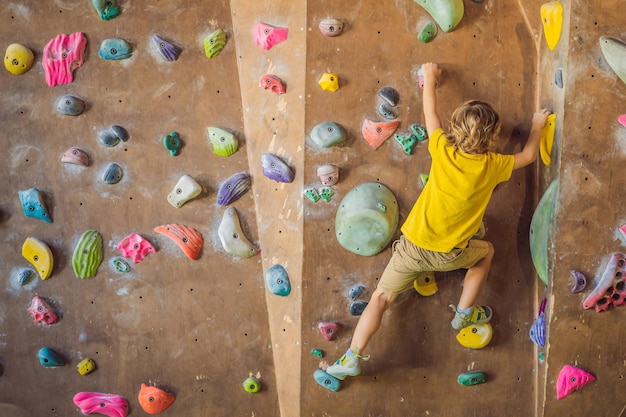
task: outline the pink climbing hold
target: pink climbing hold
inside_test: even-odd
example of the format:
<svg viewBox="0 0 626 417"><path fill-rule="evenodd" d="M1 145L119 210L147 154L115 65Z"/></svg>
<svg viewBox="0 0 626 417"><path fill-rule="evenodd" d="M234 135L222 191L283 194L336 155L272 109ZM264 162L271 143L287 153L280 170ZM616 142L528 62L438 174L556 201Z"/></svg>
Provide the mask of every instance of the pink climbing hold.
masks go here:
<svg viewBox="0 0 626 417"><path fill-rule="evenodd" d="M115 394L109 394L94 392L79 392L73 397L73 401L76 406L80 408L83 414L100 414L112 417L126 417L129 411L128 401L122 396Z"/></svg>
<svg viewBox="0 0 626 417"><path fill-rule="evenodd" d="M67 84L73 82L73 71L83 64L85 48L88 40L82 32L77 32L70 35L61 34L52 40L43 48L42 63L45 73L46 82L51 87L58 85Z"/></svg>
<svg viewBox="0 0 626 417"><path fill-rule="evenodd" d="M583 302L583 308L588 309L595 307L596 312L606 311L612 303L616 307L622 305L626 302L626 256L622 253L617 252L612 254L599 282L591 293L587 296Z"/></svg>
<svg viewBox="0 0 626 417"><path fill-rule="evenodd" d="M318 325L318 329L319 329L322 335L327 341L331 341L337 331L339 326L338 323L334 322L320 322Z"/></svg>
<svg viewBox="0 0 626 417"><path fill-rule="evenodd" d="M582 388L595 380L594 376L588 372L579 368L569 365L565 365L559 373L556 385L557 399L561 399L575 391L582 389Z"/></svg>
<svg viewBox="0 0 626 417"><path fill-rule="evenodd" d="M119 242L116 248L121 251L124 257L130 257L136 265L138 263L142 260L150 253L156 253L154 246L147 240L140 235L135 233L132 233Z"/></svg>
<svg viewBox="0 0 626 417"><path fill-rule="evenodd" d="M280 27L275 27L265 23L261 22L257 22L254 26L254 40L256 44L263 49L268 50L272 48L273 46L286 40L288 35L288 29Z"/></svg>
<svg viewBox="0 0 626 417"><path fill-rule="evenodd" d="M31 299L31 304L28 310L33 316L34 321L38 323L42 322L48 325L55 324L58 320L58 316L51 308L42 298L38 296L34 296L32 300Z"/></svg>
<svg viewBox="0 0 626 417"><path fill-rule="evenodd" d="M618 121L621 125L626 127L626 114L623 114L618 117Z"/></svg>
<svg viewBox="0 0 626 417"><path fill-rule="evenodd" d="M259 82L259 86L267 91L269 89L271 92L278 95L286 93L286 88L282 80L278 76L270 74L265 74L267 75L262 76Z"/></svg>

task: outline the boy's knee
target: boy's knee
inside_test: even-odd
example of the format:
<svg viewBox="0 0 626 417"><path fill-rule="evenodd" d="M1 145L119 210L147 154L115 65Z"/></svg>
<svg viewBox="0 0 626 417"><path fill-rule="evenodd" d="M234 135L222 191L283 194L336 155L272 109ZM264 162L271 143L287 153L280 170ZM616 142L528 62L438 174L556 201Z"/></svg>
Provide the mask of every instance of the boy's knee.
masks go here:
<svg viewBox="0 0 626 417"><path fill-rule="evenodd" d="M369 303L379 309L385 310L389 308L393 303L396 297L395 295L390 295L385 293L377 288L372 295Z"/></svg>

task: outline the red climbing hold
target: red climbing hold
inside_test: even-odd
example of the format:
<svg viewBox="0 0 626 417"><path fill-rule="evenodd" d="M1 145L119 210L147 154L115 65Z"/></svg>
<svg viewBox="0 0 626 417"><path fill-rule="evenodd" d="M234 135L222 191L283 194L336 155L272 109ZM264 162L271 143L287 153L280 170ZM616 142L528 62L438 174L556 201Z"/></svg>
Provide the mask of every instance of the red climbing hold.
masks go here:
<svg viewBox="0 0 626 417"><path fill-rule="evenodd" d="M201 234L193 228L184 225L174 224L160 225L153 230L156 232L165 235L171 239L182 249L186 256L193 260L199 259L198 258L203 245L203 239Z"/></svg>
<svg viewBox="0 0 626 417"><path fill-rule="evenodd" d="M334 322L320 322L318 325L318 329L319 329L323 337L328 341L332 340L339 327L338 323Z"/></svg>
<svg viewBox="0 0 626 417"><path fill-rule="evenodd" d="M364 138L374 149L378 149L389 137L391 137L399 125L400 121L384 122L375 122L366 118L363 123L361 132Z"/></svg>

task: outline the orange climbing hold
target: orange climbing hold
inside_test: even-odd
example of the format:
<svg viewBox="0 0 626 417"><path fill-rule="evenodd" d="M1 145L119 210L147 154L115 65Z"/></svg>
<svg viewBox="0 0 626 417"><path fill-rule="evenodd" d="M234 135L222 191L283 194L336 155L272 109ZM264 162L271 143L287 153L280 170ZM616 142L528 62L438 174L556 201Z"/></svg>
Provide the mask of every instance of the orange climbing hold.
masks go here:
<svg viewBox="0 0 626 417"><path fill-rule="evenodd" d="M367 119L365 119L362 125L361 133L364 138L374 149L378 149L389 137L391 137L399 125L400 121L384 122L377 122Z"/></svg>
<svg viewBox="0 0 626 417"><path fill-rule="evenodd" d="M201 234L196 230L194 228L178 224L168 224L159 226L154 229L155 232L162 234L170 238L182 249L186 256L193 260L198 259L203 245L203 239Z"/></svg>
<svg viewBox="0 0 626 417"><path fill-rule="evenodd" d="M139 402L144 411L149 414L158 414L164 411L172 405L175 400L175 396L155 386L149 386L142 382L140 391L138 397Z"/></svg>

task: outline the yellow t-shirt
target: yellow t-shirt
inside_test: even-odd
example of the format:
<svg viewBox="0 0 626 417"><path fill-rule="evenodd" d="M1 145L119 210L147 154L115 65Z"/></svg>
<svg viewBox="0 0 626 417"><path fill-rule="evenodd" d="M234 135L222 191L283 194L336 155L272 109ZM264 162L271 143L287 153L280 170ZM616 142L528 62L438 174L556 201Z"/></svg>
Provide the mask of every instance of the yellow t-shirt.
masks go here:
<svg viewBox="0 0 626 417"><path fill-rule="evenodd" d="M402 233L413 243L419 247L438 252L449 252L455 248L465 248L469 240L478 230L494 189L496 185L509 179L512 173L514 164L514 156L489 152L485 154L471 154L465 153L450 145L442 129L436 129L430 136L428 148L432 158L432 163L428 181L422 192L415 203L401 229Z"/></svg>

